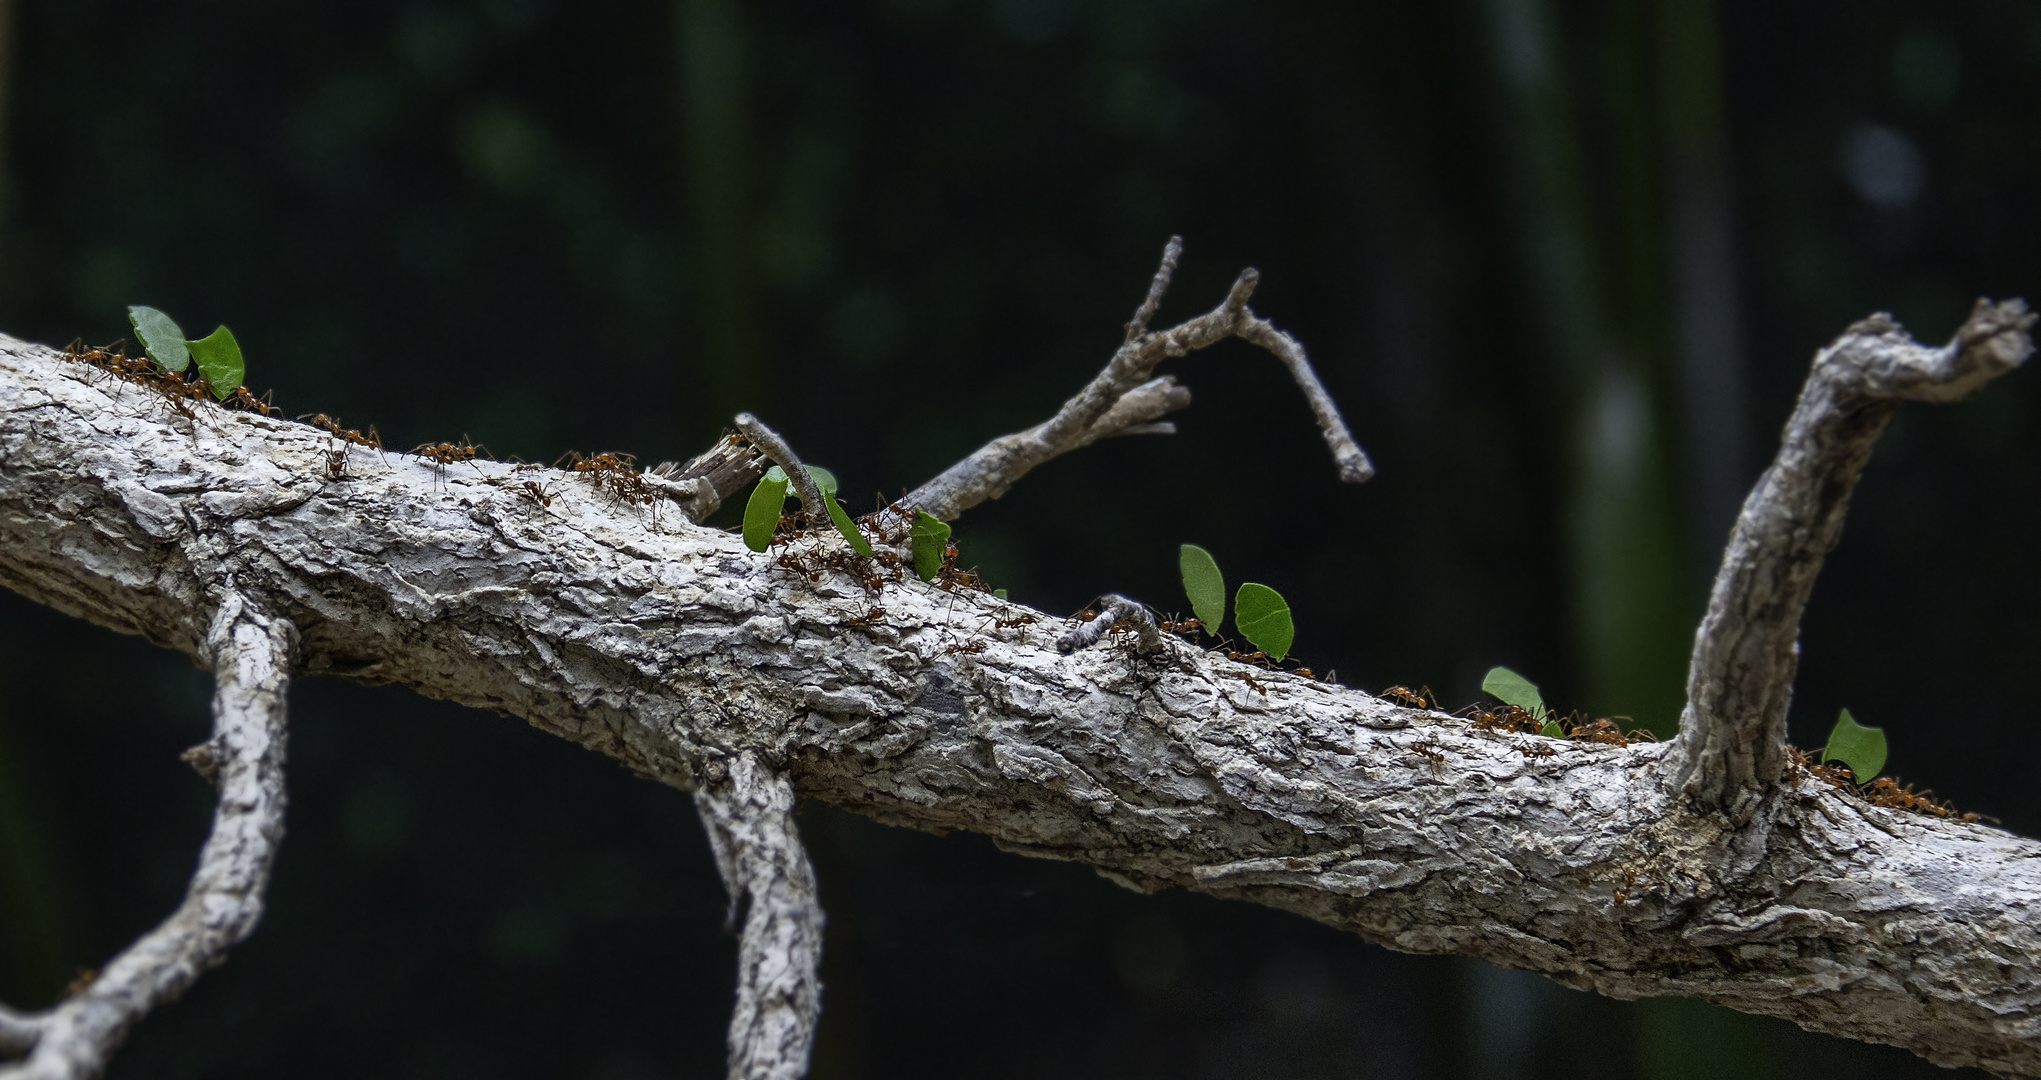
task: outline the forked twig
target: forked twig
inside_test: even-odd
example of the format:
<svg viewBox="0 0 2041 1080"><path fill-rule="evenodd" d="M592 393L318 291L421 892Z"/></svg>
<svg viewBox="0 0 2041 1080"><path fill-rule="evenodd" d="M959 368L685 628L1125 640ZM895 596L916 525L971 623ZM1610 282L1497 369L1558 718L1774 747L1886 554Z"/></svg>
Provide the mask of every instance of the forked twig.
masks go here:
<svg viewBox="0 0 2041 1080"><path fill-rule="evenodd" d="M898 505L903 511L921 510L950 521L978 503L1003 495L1021 477L1045 461L1111 435L1151 429L1159 416L1188 404L1190 395L1168 379L1151 378L1160 361L1210 346L1229 337L1239 337L1274 353L1285 364L1309 401L1345 482L1357 484L1373 476L1373 467L1348 430L1337 409L1313 371L1300 344L1255 315L1246 305L1260 278L1253 268L1242 272L1220 307L1160 333L1145 330L1169 285L1181 253L1181 238L1172 237L1146 297L1127 326L1126 339L1102 371L1042 425L995 439L906 496Z"/></svg>

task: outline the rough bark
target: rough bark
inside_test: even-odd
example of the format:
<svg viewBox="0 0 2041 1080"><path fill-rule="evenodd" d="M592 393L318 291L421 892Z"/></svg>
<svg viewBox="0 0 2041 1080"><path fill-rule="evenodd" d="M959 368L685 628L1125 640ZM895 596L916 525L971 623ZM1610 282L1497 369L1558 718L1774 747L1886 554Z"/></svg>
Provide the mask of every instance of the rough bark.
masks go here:
<svg viewBox="0 0 2041 1080"><path fill-rule="evenodd" d="M1121 632L1065 656L1056 646L1070 624L980 593L948 591L910 575L873 582L826 565L844 546L826 529L764 556L669 509L621 506L572 476L552 475L549 503L520 492L530 473L487 461L443 467L410 455L358 455L338 477L328 472L324 435L297 423L198 405L187 418L154 393L35 346L0 338L0 584L64 611L202 658L225 607L219 585L298 633L294 672L389 684L515 716L702 798L710 821L744 821L790 845L775 776L797 793L911 828L980 831L1014 852L1083 862L1132 889L1186 888L1294 911L1400 951L1467 954L1621 998L1678 993L2002 1074L2041 1073L2041 932L2026 915L2041 902L2041 844L1987 827L1879 808L1814 777L1783 771L1739 819L1689 792L1691 751L1668 744L1604 746L1494 730L1321 682L1225 660L1171 636ZM768 855L749 864L719 843L733 893L765 876L796 892L806 864ZM0 1011L0 1050L47 1039L48 1015ZM813 934L798 909L760 932ZM754 766L762 775L747 797L721 787ZM778 994L799 1015L802 981L794 977ZM770 998L770 972L745 982Z"/></svg>

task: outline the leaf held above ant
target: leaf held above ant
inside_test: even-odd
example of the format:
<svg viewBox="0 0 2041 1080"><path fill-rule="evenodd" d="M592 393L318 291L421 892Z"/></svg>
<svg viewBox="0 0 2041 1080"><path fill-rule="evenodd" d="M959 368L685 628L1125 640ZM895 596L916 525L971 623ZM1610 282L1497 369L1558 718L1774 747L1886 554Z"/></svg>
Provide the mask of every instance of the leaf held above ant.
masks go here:
<svg viewBox="0 0 2041 1080"><path fill-rule="evenodd" d="M1546 721L1548 712L1538 687L1519 674L1503 666L1496 666L1487 673L1482 682L1481 689L1506 703L1527 710L1537 721Z"/></svg>
<svg viewBox="0 0 2041 1080"><path fill-rule="evenodd" d="M189 366L190 356L182 330L175 321L162 311L145 305L131 305L128 309L129 320L148 357L170 373L181 372Z"/></svg>
<svg viewBox="0 0 2041 1080"><path fill-rule="evenodd" d="M923 510L917 509L910 531L911 550L916 573L924 581L932 580L941 572L946 555L946 550L952 531L951 526Z"/></svg>
<svg viewBox="0 0 2041 1080"><path fill-rule="evenodd" d="M762 477L747 502L744 514L743 536L746 546L755 552L766 552L777 527L788 491L789 481L784 471L777 466L772 466Z"/></svg>
<svg viewBox="0 0 2041 1080"><path fill-rule="evenodd" d="M1860 784L1867 784L1881 772L1888 756L1887 738L1881 728L1863 726L1856 722L1846 707L1841 712L1823 750L1822 761L1838 760L1847 765Z"/></svg>
<svg viewBox="0 0 2041 1080"><path fill-rule="evenodd" d="M232 332L222 324L204 339L188 341L186 345L200 372L208 381L216 398L225 399L241 386L245 378L245 364L242 352Z"/></svg>
<svg viewBox="0 0 2041 1080"><path fill-rule="evenodd" d="M1190 544L1181 544L1179 557L1180 571L1186 594L1199 621L1208 632L1216 635L1223 619L1226 607L1225 581L1213 557L1205 548Z"/></svg>
<svg viewBox="0 0 2041 1080"><path fill-rule="evenodd" d="M1241 584L1234 598L1235 625L1251 644L1274 660L1280 661L1288 652L1294 638L1294 627L1288 602L1273 588L1257 583L1250 582Z"/></svg>

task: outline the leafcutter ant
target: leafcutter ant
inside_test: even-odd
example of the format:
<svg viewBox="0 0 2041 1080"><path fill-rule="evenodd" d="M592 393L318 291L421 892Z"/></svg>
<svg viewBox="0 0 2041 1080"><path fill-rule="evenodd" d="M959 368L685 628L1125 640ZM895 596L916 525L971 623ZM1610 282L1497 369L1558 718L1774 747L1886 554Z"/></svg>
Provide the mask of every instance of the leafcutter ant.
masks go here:
<svg viewBox="0 0 2041 1080"><path fill-rule="evenodd" d="M524 481L518 491L519 496L538 504L543 508L548 508L556 495L551 489L538 482L530 481Z"/></svg>

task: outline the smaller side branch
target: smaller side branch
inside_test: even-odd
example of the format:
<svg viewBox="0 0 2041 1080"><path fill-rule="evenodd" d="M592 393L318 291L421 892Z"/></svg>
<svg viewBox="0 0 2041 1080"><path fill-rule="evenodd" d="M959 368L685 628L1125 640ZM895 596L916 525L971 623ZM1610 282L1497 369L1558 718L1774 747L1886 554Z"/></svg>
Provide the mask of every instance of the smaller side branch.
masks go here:
<svg viewBox="0 0 2041 1080"><path fill-rule="evenodd" d="M0 1050L28 1054L19 1064L0 1068L0 1080L86 1080L98 1076L132 1025L160 1004L173 1000L252 932L260 918L272 862L283 832L286 662L296 633L289 623L264 614L231 594L223 599L207 635L216 677L210 749L217 768L218 808L184 901L168 919L118 955L90 985L44 1013L27 1015L0 1009Z"/></svg>
<svg viewBox="0 0 2041 1080"><path fill-rule="evenodd" d="M819 531L831 528L832 524L818 484L786 441L776 432L747 411L735 416L735 423L740 432L762 451L785 472L799 496L810 527Z"/></svg>
<svg viewBox="0 0 2041 1080"><path fill-rule="evenodd" d="M736 1002L728 1034L729 1080L798 1080L807 1073L821 1007L820 959L824 918L818 901L814 873L793 820L794 795L790 781L747 753L730 761L726 777L704 784L695 798L730 898L732 921L744 908Z"/></svg>
<svg viewBox="0 0 2041 1080"><path fill-rule="evenodd" d="M993 440L907 495L898 505L905 511L920 510L949 521L981 502L1000 497L1023 476L1041 463L1111 435L1154 430L1157 417L1189 403L1189 394L1171 383L1151 378L1161 362L1237 336L1272 352L1284 363L1310 403L1344 482L1359 483L1373 476L1373 467L1350 433L1299 344L1247 308L1260 276L1252 267L1242 272L1219 307L1162 332L1145 330L1170 283L1181 254L1181 239L1172 237L1146 297L1127 327L1127 337L1103 370L1043 424ZM1146 393L1159 394L1169 393L1123 411L1128 399Z"/></svg>
<svg viewBox="0 0 2041 1080"><path fill-rule="evenodd" d="M1703 808L1725 811L1734 822L1745 822L1784 772L1786 720L1797 662L1799 622L1824 558L1838 542L1851 495L1874 445L1903 401L1955 402L2025 361L2033 350L2028 331L2036 318L2019 299L1996 304L1981 299L1950 345L1938 348L1917 344L1891 317L1880 314L1858 323L1817 356L1775 459L1744 503L1694 643L1688 686L1688 704L1667 762L1667 780Z"/></svg>
<svg viewBox="0 0 2041 1080"><path fill-rule="evenodd" d="M1181 236L1172 236L1167 242L1159 265L1146 296L1133 317L1126 326L1123 345L1130 344L1144 334L1157 311L1171 283L1182 254L1183 242Z"/></svg>

